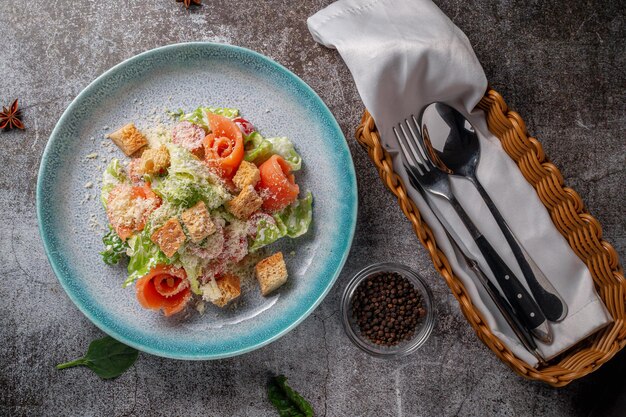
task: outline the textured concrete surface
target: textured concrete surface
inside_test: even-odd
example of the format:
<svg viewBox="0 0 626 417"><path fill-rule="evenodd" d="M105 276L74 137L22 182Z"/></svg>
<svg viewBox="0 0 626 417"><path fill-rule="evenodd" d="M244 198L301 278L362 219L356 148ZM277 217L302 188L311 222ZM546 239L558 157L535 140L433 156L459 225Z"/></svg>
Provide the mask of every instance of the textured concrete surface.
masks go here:
<svg viewBox="0 0 626 417"><path fill-rule="evenodd" d="M477 340L440 277L435 272L391 195L385 191L365 153L352 137L363 108L349 74L338 55L313 43L304 20L329 1L258 1L205 2L203 7L186 11L175 0L135 1L3 0L0 4L0 105L18 97L24 109L25 132L0 132L0 273L4 280L0 290L0 411L2 415L144 415L275 416L265 398L264 384L269 373L285 373L321 416L585 416L620 415L626 407L626 353L622 353L591 376L558 390L517 377ZM66 106L88 83L111 66L138 53L167 43L204 40L242 45L272 57L298 74L320 94L340 122L351 148L360 186L359 222L351 256L336 286L319 308L295 330L270 346L237 358L211 362L180 362L142 354L131 370L115 381L102 381L86 369L54 371L55 364L80 355L92 339L102 335L67 298L47 263L38 234L34 207L37 167L49 134ZM540 138L550 156L604 226L604 235L624 258L626 250L625 192L626 64L626 23L623 1L484 1L436 0L439 5L470 38L493 86L525 117L530 131ZM386 362L370 358L351 345L341 329L338 313L340 294L351 274L372 261L404 262L422 273L431 285L438 308L435 332L424 348L405 360Z"/></svg>

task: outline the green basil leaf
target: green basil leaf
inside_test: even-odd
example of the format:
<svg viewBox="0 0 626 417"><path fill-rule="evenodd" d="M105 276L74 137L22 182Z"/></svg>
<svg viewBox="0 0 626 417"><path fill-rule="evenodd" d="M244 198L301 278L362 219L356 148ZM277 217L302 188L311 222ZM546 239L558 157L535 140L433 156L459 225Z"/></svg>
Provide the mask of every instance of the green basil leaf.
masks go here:
<svg viewBox="0 0 626 417"><path fill-rule="evenodd" d="M287 378L281 375L271 378L268 387L268 397L270 401L275 407L281 417L314 417L313 409L309 402L306 400L298 393L286 384Z"/></svg>
<svg viewBox="0 0 626 417"><path fill-rule="evenodd" d="M95 340L91 343L85 356L75 360L57 365L56 369L64 369L77 366L86 366L103 379L110 379L115 378L122 374L133 365L138 356L138 351L116 340L109 336Z"/></svg>

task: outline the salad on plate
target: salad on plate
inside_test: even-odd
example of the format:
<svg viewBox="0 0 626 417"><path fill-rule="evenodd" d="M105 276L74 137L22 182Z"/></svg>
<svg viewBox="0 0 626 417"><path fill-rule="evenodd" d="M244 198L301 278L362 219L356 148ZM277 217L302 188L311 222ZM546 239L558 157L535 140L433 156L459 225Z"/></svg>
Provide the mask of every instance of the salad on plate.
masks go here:
<svg viewBox="0 0 626 417"><path fill-rule="evenodd" d="M284 237L296 238L306 233L312 221L312 194L308 191L302 198L294 173L301 169L302 161L292 142L286 137L263 137L236 109L200 107L190 113L177 112L174 126L161 125L140 131L132 122L107 136L131 159L124 162L112 159L102 175L101 197L109 222L109 231L103 238L105 249L101 252L104 262L114 265L127 258L128 275L123 286L134 285L139 303L145 308L162 311L167 316L182 312L192 303L202 313L206 301L223 308L241 295L243 281L257 281L260 293L265 297L287 282L288 274L283 255L280 251L264 258L259 250Z"/></svg>

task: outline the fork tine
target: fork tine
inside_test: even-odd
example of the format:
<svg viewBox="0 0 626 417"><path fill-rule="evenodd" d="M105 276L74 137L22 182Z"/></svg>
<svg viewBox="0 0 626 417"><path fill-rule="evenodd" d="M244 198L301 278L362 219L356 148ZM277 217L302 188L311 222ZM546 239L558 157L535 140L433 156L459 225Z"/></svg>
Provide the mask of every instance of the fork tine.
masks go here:
<svg viewBox="0 0 626 417"><path fill-rule="evenodd" d="M418 162L421 167L425 172L429 172L431 170L425 160L417 149L419 149L419 145L418 140L415 134L409 125L408 120L405 119L405 123L401 125L401 129L402 129L406 137L409 138L405 131L404 126L405 124L411 133L412 140L408 141L409 146L411 149L414 156L418 161Z"/></svg>
<svg viewBox="0 0 626 417"><path fill-rule="evenodd" d="M422 136L422 140L418 140L417 136L414 134L415 141L419 150L420 150L421 154L423 157L427 165L431 168L435 168L435 166L424 148L424 139ZM414 115L410 115L414 123L415 129L416 127L416 132L420 132L419 126L418 128L419 125ZM410 124L409 123L409 127L412 131ZM424 134L424 132L421 133Z"/></svg>
<svg viewBox="0 0 626 417"><path fill-rule="evenodd" d="M409 142L407 139L405 132L399 133L397 129L394 126L393 130L400 145L403 154L409 165L415 167L418 171L420 175L423 175L423 171L422 171L420 163L416 160L415 156L409 151L407 147ZM402 129L402 125L400 124L400 128Z"/></svg>

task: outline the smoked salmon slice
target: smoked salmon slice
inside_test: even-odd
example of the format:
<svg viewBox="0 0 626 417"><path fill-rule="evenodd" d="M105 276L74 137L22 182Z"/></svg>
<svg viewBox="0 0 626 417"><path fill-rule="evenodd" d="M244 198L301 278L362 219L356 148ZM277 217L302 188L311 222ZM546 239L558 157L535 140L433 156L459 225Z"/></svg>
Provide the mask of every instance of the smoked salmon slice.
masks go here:
<svg viewBox="0 0 626 417"><path fill-rule="evenodd" d="M191 298L191 293L185 270L168 265L160 265L151 269L150 272L136 282L136 291L138 300L144 308L159 310L163 310L165 316L170 316L183 310Z"/></svg>
<svg viewBox="0 0 626 417"><path fill-rule="evenodd" d="M269 159L259 166L260 176L259 188L263 199L263 208L270 211L277 211L281 210L296 200L299 193L299 187L295 182L295 178L288 163L278 155L272 155Z"/></svg>
<svg viewBox="0 0 626 417"><path fill-rule="evenodd" d="M211 133L204 138L204 144L205 160L210 167L216 168L221 177L232 178L239 166L244 156L244 148L242 132L236 124L228 118L223 116L211 113L207 113Z"/></svg>

